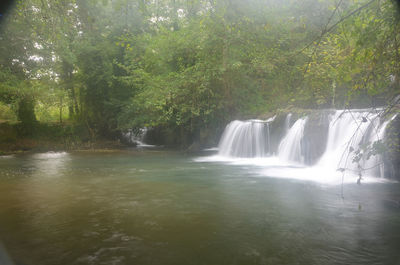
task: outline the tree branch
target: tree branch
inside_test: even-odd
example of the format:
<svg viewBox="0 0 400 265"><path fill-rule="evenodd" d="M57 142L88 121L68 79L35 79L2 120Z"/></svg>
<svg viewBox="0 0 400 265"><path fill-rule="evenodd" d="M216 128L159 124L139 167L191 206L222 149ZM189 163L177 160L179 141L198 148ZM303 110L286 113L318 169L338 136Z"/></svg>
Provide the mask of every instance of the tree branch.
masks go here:
<svg viewBox="0 0 400 265"><path fill-rule="evenodd" d="M359 12L377 0L372 0L354 10L342 18L330 27L325 30L322 31L320 36L319 36L309 43L299 51L295 54L297 55L301 53L308 48L314 43L317 41L318 41L317 45L315 46L318 46L322 39L322 37L331 31L335 28L342 22L348 18ZM333 15L336 11L336 8L334 12Z"/></svg>

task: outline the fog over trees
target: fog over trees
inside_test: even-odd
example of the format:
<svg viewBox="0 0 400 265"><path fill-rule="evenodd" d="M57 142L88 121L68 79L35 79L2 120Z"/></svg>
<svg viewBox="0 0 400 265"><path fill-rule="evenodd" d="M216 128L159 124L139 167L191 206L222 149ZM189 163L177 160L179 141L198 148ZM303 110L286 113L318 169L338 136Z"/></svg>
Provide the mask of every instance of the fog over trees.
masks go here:
<svg viewBox="0 0 400 265"><path fill-rule="evenodd" d="M399 17L394 2L387 0L305 0L245 0L154 0L150 1L138 0L27 0L17 2L2 19L0 45L0 97L1 119L20 121L28 126L40 122L76 124L90 132L90 137L116 138L121 131L129 128L156 127L178 133L181 144L185 145L234 118L260 115L281 108L324 108L371 107L383 105L399 90Z"/></svg>

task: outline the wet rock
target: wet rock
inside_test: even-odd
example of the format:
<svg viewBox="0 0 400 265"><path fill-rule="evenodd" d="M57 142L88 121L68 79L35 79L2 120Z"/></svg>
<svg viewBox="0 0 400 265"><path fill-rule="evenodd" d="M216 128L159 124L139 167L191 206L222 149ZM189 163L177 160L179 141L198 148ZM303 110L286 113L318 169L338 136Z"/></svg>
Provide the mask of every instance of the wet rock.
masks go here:
<svg viewBox="0 0 400 265"><path fill-rule="evenodd" d="M286 118L289 113L287 112L281 112L277 114L276 115L275 119L271 122L269 127L270 133L270 148L269 152L272 154L276 154L279 146L280 141L281 141L285 134L285 122Z"/></svg>
<svg viewBox="0 0 400 265"><path fill-rule="evenodd" d="M308 119L305 125L304 130L304 135L301 143L302 147L302 151L304 158L304 162L308 165L312 165L316 163L325 151L328 137L329 125L329 111L314 111L308 115Z"/></svg>

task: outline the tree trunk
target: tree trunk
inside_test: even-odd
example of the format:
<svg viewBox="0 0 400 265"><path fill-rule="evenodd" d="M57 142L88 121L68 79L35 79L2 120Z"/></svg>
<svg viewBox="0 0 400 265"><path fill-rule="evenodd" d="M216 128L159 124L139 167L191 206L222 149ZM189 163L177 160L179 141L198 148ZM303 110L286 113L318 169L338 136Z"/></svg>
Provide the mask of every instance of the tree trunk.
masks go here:
<svg viewBox="0 0 400 265"><path fill-rule="evenodd" d="M63 61L63 72L62 76L61 76L64 82L64 87L68 94L69 98L69 104L68 108L69 112L69 116L70 120L72 118L79 113L79 110L75 92L73 78L73 65L65 61Z"/></svg>
<svg viewBox="0 0 400 265"><path fill-rule="evenodd" d="M18 104L18 113L17 111L18 120L22 122L23 124L27 126L31 126L35 124L37 122L34 108L35 104L33 98L26 96L20 100Z"/></svg>
<svg viewBox="0 0 400 265"><path fill-rule="evenodd" d="M229 32L225 32L225 35L223 40L222 55L223 74L222 77L224 92L224 96L227 103L226 105L229 113L232 113L232 105L233 107L232 100L231 89L229 77L229 69L228 71L229 64L228 66L229 52L228 33ZM228 26L225 26L225 30L227 31L226 27Z"/></svg>
<svg viewBox="0 0 400 265"><path fill-rule="evenodd" d="M59 121L61 125L62 122L62 117L63 103L63 99L61 95L60 99L60 103L59 114Z"/></svg>

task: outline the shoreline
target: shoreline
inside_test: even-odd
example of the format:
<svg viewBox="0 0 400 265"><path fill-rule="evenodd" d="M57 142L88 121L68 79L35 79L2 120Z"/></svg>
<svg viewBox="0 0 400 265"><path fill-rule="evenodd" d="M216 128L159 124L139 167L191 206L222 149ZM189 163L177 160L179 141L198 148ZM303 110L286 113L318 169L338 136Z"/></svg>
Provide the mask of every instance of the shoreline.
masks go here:
<svg viewBox="0 0 400 265"><path fill-rule="evenodd" d="M51 152L63 152L76 151L83 152L87 151L102 152L108 152L121 150L136 147L132 145L127 145L123 144L118 141L111 141L109 140L93 142L77 143L69 143L69 144L50 141L45 141L28 139L24 139L15 143L1 144L0 147L0 156L4 156L18 154L36 153Z"/></svg>

